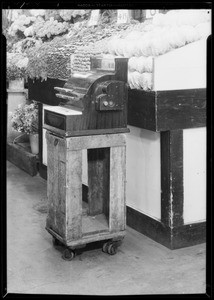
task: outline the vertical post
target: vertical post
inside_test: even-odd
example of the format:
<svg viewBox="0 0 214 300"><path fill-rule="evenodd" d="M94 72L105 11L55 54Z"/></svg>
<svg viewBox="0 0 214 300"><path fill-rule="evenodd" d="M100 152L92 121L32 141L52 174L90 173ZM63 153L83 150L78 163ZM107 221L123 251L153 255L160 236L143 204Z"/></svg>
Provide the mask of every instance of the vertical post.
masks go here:
<svg viewBox="0 0 214 300"><path fill-rule="evenodd" d="M174 130L170 131L161 132L161 196L161 219L162 223L171 228L183 225L184 221L183 220L183 130Z"/></svg>
<svg viewBox="0 0 214 300"><path fill-rule="evenodd" d="M68 241L74 239L78 239L82 237L82 150L75 150L69 151L67 141L66 142L67 155L66 160L66 230L67 228L66 235L66 240ZM70 141L71 143L71 138Z"/></svg>
<svg viewBox="0 0 214 300"><path fill-rule="evenodd" d="M65 211L65 179L66 175L65 160L65 143L64 139L58 138L51 135L47 131L46 138L47 136L48 158L48 174L47 183L48 189L47 187L48 195L48 208L47 227L49 227L56 232L63 238L65 237L65 221L64 217Z"/></svg>
<svg viewBox="0 0 214 300"><path fill-rule="evenodd" d="M121 146L119 147L111 147L110 150L110 207L109 226L110 232L118 231L121 230L125 230L125 222L126 224L125 213L126 206L125 199L125 179L126 173L125 175L126 167L125 168L126 160L126 146Z"/></svg>

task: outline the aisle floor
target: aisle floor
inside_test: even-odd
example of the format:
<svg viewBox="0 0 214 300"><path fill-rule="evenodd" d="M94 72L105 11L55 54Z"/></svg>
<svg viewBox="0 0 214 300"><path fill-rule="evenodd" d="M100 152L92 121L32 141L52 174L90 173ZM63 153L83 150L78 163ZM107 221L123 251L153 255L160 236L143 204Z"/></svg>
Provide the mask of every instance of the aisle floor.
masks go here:
<svg viewBox="0 0 214 300"><path fill-rule="evenodd" d="M51 235L45 229L46 211L47 213L46 181L39 176L32 177L9 162L7 162L7 293L45 294L93 295L139 295L170 294L190 294L205 293L206 256L206 245L202 244L172 251L127 226L126 236L116 255L111 256L102 252L99 247L93 247L86 248L71 261L64 261L61 257L62 251L53 247Z"/></svg>

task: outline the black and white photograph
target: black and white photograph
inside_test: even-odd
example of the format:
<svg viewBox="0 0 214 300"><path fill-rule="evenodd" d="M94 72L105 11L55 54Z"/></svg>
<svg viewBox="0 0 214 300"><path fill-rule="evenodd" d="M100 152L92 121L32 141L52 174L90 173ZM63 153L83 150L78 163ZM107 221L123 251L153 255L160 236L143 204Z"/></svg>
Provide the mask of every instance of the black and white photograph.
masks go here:
<svg viewBox="0 0 214 300"><path fill-rule="evenodd" d="M209 280L210 253L209 230L210 204L212 200L209 189L211 176L208 172L210 165L210 138L211 66L212 6L211 2L187 6L151 4L133 7L126 5L87 5L81 1L73 5L43 5L24 2L19 5L1 5L2 27L1 65L6 67L1 70L1 120L5 119L5 150L5 157L1 163L5 170L5 195L2 199L4 238L1 233L4 255L4 284L2 295L6 297L14 295L141 296L179 295L211 297L211 286Z"/></svg>

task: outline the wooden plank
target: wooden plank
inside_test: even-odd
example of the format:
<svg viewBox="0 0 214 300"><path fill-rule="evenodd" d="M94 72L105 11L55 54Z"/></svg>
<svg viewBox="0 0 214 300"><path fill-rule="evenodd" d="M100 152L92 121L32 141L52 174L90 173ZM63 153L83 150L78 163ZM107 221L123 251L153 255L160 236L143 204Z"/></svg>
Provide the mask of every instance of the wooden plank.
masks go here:
<svg viewBox="0 0 214 300"><path fill-rule="evenodd" d="M109 228L110 232L120 231L125 229L125 179L126 173L125 175L126 169L126 147L125 146L121 147L112 147L110 150L110 198L109 221Z"/></svg>
<svg viewBox="0 0 214 300"><path fill-rule="evenodd" d="M154 131L162 131L201 127L206 126L206 91L205 87L200 89L179 90L167 91L147 92L139 90L129 90L128 107L128 125L130 125Z"/></svg>
<svg viewBox="0 0 214 300"><path fill-rule="evenodd" d="M46 124L42 127L58 135L66 137L85 136L97 135L108 134L124 133L128 133L130 129L126 128L119 128L101 129L96 129L84 130L68 131L56 128Z"/></svg>
<svg viewBox="0 0 214 300"><path fill-rule="evenodd" d="M206 232L207 234L206 227L207 227L206 222L197 222L199 223L195 223L176 227L172 229L172 236L171 249L177 249L185 247L187 247L207 242L206 237L207 237Z"/></svg>
<svg viewBox="0 0 214 300"><path fill-rule="evenodd" d="M76 239L81 238L82 234L82 153L81 149L76 151L67 151L66 166L66 231L66 240L72 240ZM68 149L68 143L67 146Z"/></svg>
<svg viewBox="0 0 214 300"><path fill-rule="evenodd" d="M55 147L57 149L56 158L57 163L56 166L56 171L55 176L58 177L58 192L56 200L56 224L58 231L59 235L65 236L66 234L66 227L65 229L66 219L65 215L66 211L66 147L65 140L60 139L58 143ZM57 140L59 139L55 139L54 143Z"/></svg>
<svg viewBox="0 0 214 300"><path fill-rule="evenodd" d="M59 234L64 237L65 235L65 174L66 176L65 161L66 160L65 153L66 146L64 140L52 136L47 131L46 138L47 136L48 154L48 193L49 209L48 222L49 226L53 229Z"/></svg>
<svg viewBox="0 0 214 300"><path fill-rule="evenodd" d="M88 149L88 197L89 211L89 215L93 215L100 214L104 212L104 206L106 214L108 213L109 193L109 164L110 160L109 158L110 148L101 148L97 149Z"/></svg>
<svg viewBox="0 0 214 300"><path fill-rule="evenodd" d="M55 201L54 196L54 187L55 183L54 172L53 173L54 167L54 158L53 145L51 142L50 136L47 132L46 134L47 142L47 149L48 153L47 166L48 173L47 176L47 187L48 207L48 212L46 220L46 226L55 230L55 224L54 201Z"/></svg>
<svg viewBox="0 0 214 300"><path fill-rule="evenodd" d="M183 225L177 227L171 228L165 224L154 219L138 211L137 211L130 207L127 207L127 225L150 238L172 250L172 249L176 249L195 245L206 242L206 222L202 222L193 224Z"/></svg>
<svg viewBox="0 0 214 300"><path fill-rule="evenodd" d="M102 148L120 146L124 146L126 142L125 138L125 134L109 134L104 135L100 135L96 136L97 135L89 136L73 137L67 138L67 147L68 151L78 150L83 149L87 149Z"/></svg>
<svg viewBox="0 0 214 300"><path fill-rule="evenodd" d="M161 196L161 222L170 227L171 228L178 226L183 225L184 222L183 217L183 130L177 130L175 131L171 131L161 132Z"/></svg>
<svg viewBox="0 0 214 300"><path fill-rule="evenodd" d="M127 207L127 225L137 231L143 234L161 244L169 248L171 248L171 228L170 228L161 222L142 213L128 206Z"/></svg>
<svg viewBox="0 0 214 300"><path fill-rule="evenodd" d="M26 148L25 146L25 148L18 144L14 144L9 142L7 144L7 160L26 172L32 176L34 176L37 174L38 170L37 163L38 165L38 160L37 155L35 155L30 152L29 153L28 147Z"/></svg>
<svg viewBox="0 0 214 300"><path fill-rule="evenodd" d="M181 129L202 127L206 126L206 89L193 89L191 90L183 90L167 91L157 92L157 126L156 130L161 131Z"/></svg>
<svg viewBox="0 0 214 300"><path fill-rule="evenodd" d="M47 227L46 228L46 229L51 235L55 237L60 241L69 247L74 248L74 249L79 246L94 242L111 239L115 241L119 241L123 240L123 239L126 234L126 232L124 231L117 232L115 233L103 232L95 234L92 233L91 235L86 234L85 236L83 235L81 239L75 240L66 240L64 239L53 230Z"/></svg>

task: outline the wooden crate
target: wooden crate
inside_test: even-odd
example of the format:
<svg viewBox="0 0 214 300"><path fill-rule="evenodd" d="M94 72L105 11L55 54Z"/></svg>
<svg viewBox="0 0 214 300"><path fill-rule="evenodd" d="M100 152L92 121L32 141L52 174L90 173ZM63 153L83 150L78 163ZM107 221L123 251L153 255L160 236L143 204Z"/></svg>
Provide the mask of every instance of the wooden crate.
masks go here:
<svg viewBox="0 0 214 300"><path fill-rule="evenodd" d="M68 138L56 136L47 131L46 136L47 140L48 158L48 197L49 201L46 228L54 237L65 245L74 248L80 245L84 245L91 242L100 241L109 239L120 240L124 237L126 224L125 185L125 166L126 144L124 134L117 134L86 136ZM88 149L88 201L87 203L82 200L82 149Z"/></svg>

